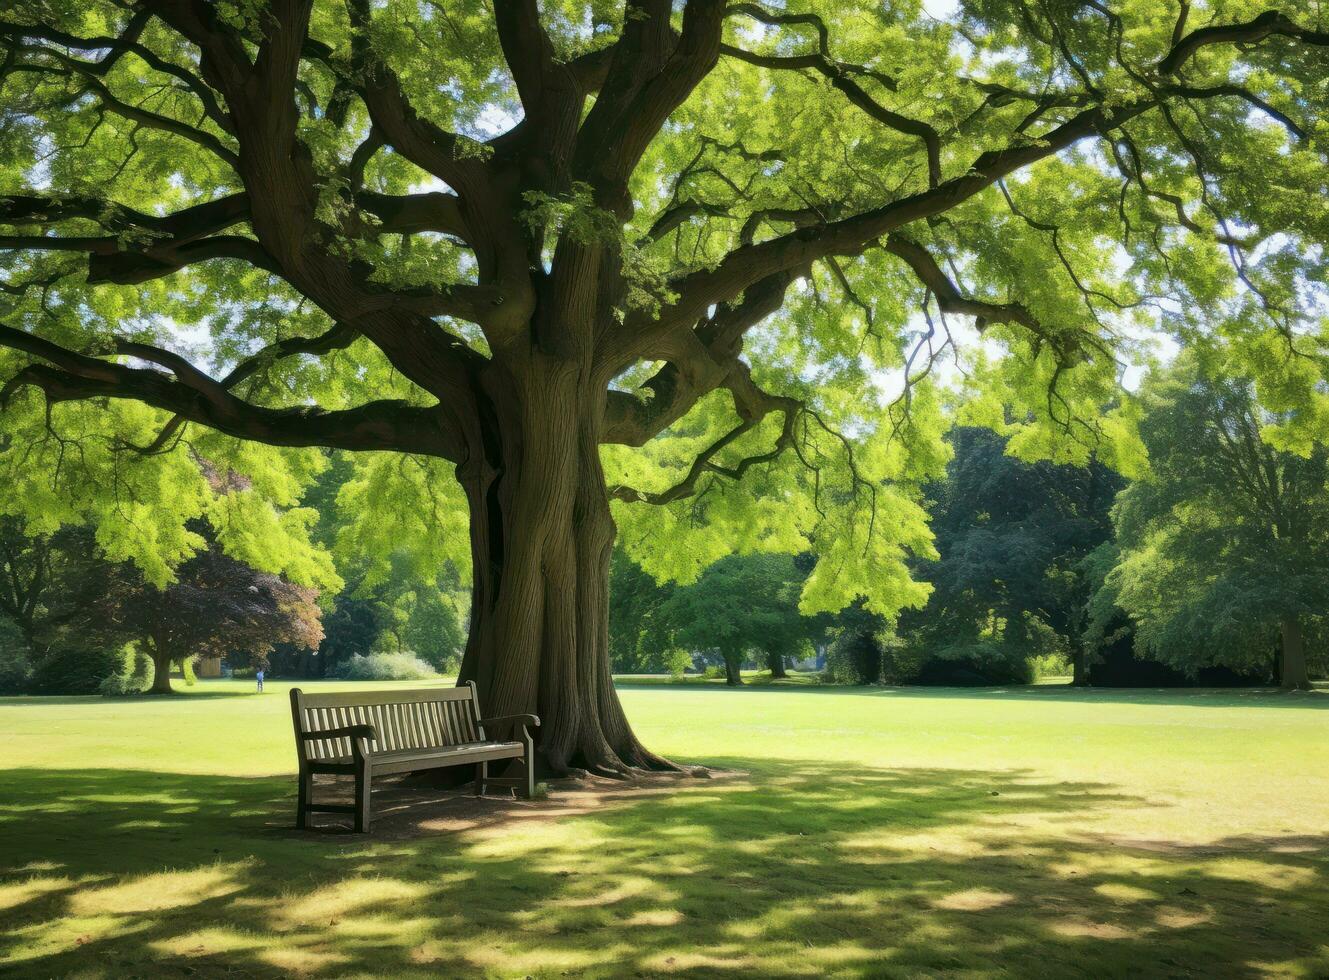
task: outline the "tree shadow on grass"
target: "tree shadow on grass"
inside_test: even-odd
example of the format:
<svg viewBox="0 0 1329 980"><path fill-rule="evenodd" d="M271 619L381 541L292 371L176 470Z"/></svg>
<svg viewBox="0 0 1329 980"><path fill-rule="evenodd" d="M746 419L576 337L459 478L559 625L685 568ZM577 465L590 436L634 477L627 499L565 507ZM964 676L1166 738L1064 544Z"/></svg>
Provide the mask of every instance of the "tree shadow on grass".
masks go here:
<svg viewBox="0 0 1329 980"><path fill-rule="evenodd" d="M329 975L716 975L811 976L829 973L913 976L951 972L1027 976L1252 976L1279 969L1329 972L1321 919L1329 901L1329 837L1240 838L1199 845L1114 839L1091 831L1095 817L1152 804L1105 783L1051 783L1024 771L847 769L762 762L749 779L690 780L664 794L610 792L593 807L540 806L482 800L494 819L456 821L456 801L404 808L384 794L376 836L297 834L289 829L293 778L250 779L121 770L8 772L0 815L0 973L19 976ZM748 768L742 758L708 762Z"/></svg>

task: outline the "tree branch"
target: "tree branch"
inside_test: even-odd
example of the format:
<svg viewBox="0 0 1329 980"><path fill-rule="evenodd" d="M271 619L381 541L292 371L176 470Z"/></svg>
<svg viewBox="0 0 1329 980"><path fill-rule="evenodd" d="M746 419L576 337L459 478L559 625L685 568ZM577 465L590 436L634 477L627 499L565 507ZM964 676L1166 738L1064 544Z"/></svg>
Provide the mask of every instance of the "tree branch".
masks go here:
<svg viewBox="0 0 1329 980"><path fill-rule="evenodd" d="M900 234L890 234L882 245L884 249L904 260L923 284L936 298L939 308L944 312L975 317L977 329L981 332L989 322L1008 322L1018 324L1041 336L1049 337L1054 334L1037 320L1027 308L1018 303L996 304L973 299L965 295L944 272L931 254L923 247Z"/></svg>
<svg viewBox="0 0 1329 980"><path fill-rule="evenodd" d="M693 495L702 476L709 472L738 482L752 466L774 460L794 444L795 426L805 406L797 399L770 395L760 390L752 381L748 367L739 361L726 379L725 386L730 388L740 422L699 453L682 479L664 491L651 492L620 485L610 489L610 498L626 502L640 502L662 505ZM726 466L714 461L717 454L757 427L765 418L777 410L784 415L781 431L773 447L768 451L744 457L732 465Z"/></svg>
<svg viewBox="0 0 1329 980"><path fill-rule="evenodd" d="M133 399L232 436L280 446L320 446L358 450L394 450L433 454L460 462L465 453L439 407L423 408L392 400L373 401L349 410L327 411L305 406L281 409L264 408L238 399L218 383L173 354L145 345L123 344L123 351L170 367L175 379L154 370L135 368L73 352L29 333L0 325L0 346L24 352L45 362L26 365L0 389L0 405L7 403L17 390L27 385L41 389L50 403L101 397Z"/></svg>
<svg viewBox="0 0 1329 980"><path fill-rule="evenodd" d="M1242 23L1210 26L1195 30L1181 38L1158 64L1157 69L1161 75L1174 74L1201 49L1207 46L1224 43L1246 44L1255 43L1271 36L1284 36L1319 46L1329 45L1329 34L1302 28L1279 10L1268 10L1250 21Z"/></svg>
<svg viewBox="0 0 1329 980"><path fill-rule="evenodd" d="M709 306L728 301L754 283L776 272L798 268L830 255L854 254L878 239L914 221L941 214L986 189L1006 175L1063 150L1086 137L1112 130L1157 105L1148 99L1111 110L1097 107L1081 112L1042 137L981 154L963 175L945 181L936 187L889 202L878 208L836 220L818 222L769 240L736 248L715 266L689 274L674 284L676 299L652 322L642 317L630 318L627 324L640 338L640 350L649 350L663 336L699 321Z"/></svg>

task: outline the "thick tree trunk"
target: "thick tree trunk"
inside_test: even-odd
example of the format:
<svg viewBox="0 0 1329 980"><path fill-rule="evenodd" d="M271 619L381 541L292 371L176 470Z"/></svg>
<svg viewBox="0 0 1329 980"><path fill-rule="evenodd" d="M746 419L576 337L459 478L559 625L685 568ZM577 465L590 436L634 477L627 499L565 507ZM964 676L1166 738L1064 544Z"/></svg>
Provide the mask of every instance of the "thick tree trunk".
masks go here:
<svg viewBox="0 0 1329 980"><path fill-rule="evenodd" d="M615 534L598 447L604 394L592 398L596 385L584 382L576 365L535 355L530 376L485 384L490 396L470 459L457 470L470 505L473 582L471 629L459 679L477 683L484 715L537 713L542 721L536 735L541 766L556 775L582 769L608 775L626 775L632 769L668 770L678 767L643 748L628 723L612 681L608 649L608 569Z"/></svg>
<svg viewBox="0 0 1329 980"><path fill-rule="evenodd" d="M1086 651L1078 645L1072 648L1071 656L1072 670L1072 686L1082 687L1089 685L1089 674Z"/></svg>
<svg viewBox="0 0 1329 980"><path fill-rule="evenodd" d="M1311 690L1309 679L1305 655L1303 634L1300 622L1294 616L1283 619L1281 630L1281 657L1280 682L1282 690Z"/></svg>
<svg viewBox="0 0 1329 980"><path fill-rule="evenodd" d="M740 686L744 683L741 674L741 655L725 653L723 657L725 663L726 677L726 684L729 686Z"/></svg>
<svg viewBox="0 0 1329 980"><path fill-rule="evenodd" d="M173 693L170 680L171 659L169 655L154 651L151 655L154 667L153 682L147 693L152 694L169 694Z"/></svg>
<svg viewBox="0 0 1329 980"><path fill-rule="evenodd" d="M770 654L768 657L768 665L772 678L777 679L787 678L785 662L783 655L779 654Z"/></svg>

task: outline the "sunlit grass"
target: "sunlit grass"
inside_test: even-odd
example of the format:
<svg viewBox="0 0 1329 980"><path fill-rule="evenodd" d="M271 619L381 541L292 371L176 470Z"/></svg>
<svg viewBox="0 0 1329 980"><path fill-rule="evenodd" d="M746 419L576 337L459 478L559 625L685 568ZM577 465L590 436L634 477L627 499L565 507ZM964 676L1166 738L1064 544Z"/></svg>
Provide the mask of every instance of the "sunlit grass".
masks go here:
<svg viewBox="0 0 1329 980"><path fill-rule="evenodd" d="M623 696L636 728L649 745L679 759L748 772L748 777L689 781L674 792L616 794L550 818L492 801L497 818L479 823L394 813L374 838L290 831L295 780L286 686L272 681L262 697L242 682L203 682L182 698L111 701L94 698L0 700L5 792L0 795L0 975L114 977L156 975L642 975L670 974L843 975L1235 976L1328 974L1329 868L1329 697L1235 692L1080 692L1052 689L916 691L624 685Z"/></svg>

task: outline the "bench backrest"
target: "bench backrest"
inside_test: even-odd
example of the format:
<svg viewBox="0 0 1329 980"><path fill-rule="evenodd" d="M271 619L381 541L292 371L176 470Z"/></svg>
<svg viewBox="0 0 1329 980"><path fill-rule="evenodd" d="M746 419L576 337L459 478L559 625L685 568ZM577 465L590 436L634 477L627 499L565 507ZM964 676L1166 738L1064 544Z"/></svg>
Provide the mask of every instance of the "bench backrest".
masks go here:
<svg viewBox="0 0 1329 980"><path fill-rule="evenodd" d="M291 690L292 712L297 738L297 751L302 751L304 759L315 761L349 757L352 751L349 738L302 741L299 733L339 728L366 723L375 729L376 738L369 742L369 751L390 751L402 749L432 748L480 741L478 700L473 681L455 688L321 693L304 693L299 688Z"/></svg>

